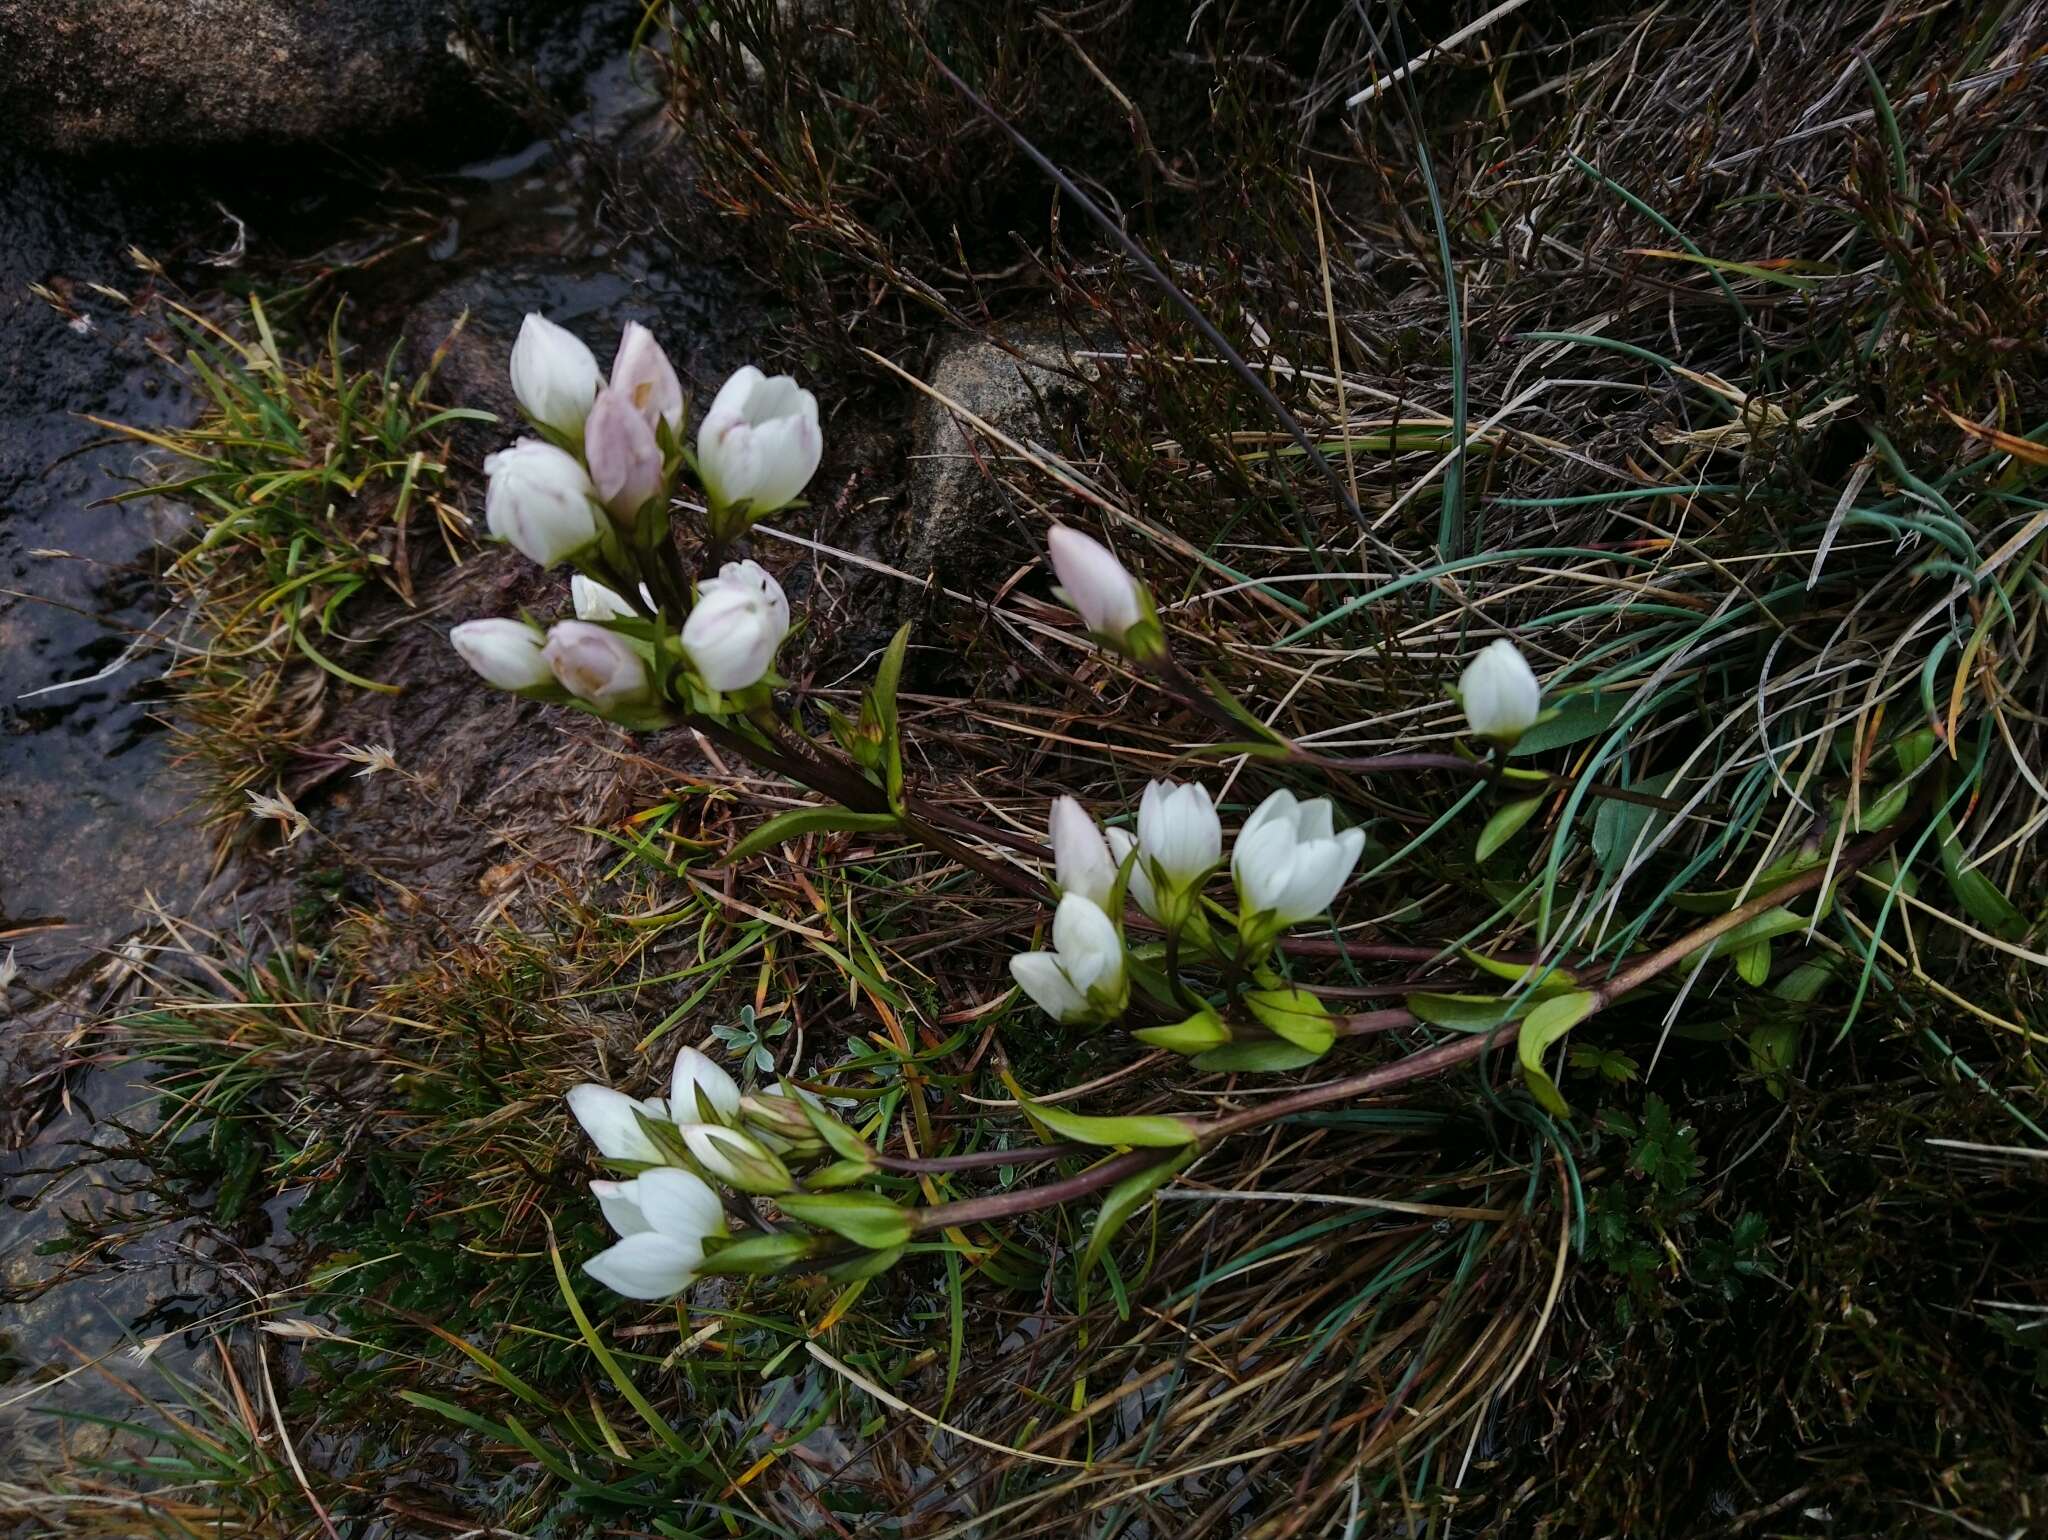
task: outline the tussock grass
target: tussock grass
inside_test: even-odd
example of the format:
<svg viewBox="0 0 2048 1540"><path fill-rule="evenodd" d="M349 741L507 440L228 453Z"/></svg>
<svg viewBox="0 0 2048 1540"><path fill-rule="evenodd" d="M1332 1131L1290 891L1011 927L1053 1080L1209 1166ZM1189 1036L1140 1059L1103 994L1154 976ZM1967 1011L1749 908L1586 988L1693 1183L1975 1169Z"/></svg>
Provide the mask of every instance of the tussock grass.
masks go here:
<svg viewBox="0 0 2048 1540"><path fill-rule="evenodd" d="M394 376L392 360L380 371L360 371L345 358L337 310L315 357L281 342L259 299L250 299L246 336L181 306L168 318L188 346L182 365L208 406L192 428L153 431L103 424L169 456L165 477L112 498L175 497L195 516L195 538L167 567L164 578L187 612L166 677L171 724L188 759L202 769L214 820L228 835L250 809L250 796L272 788L295 754L318 740L331 681L388 692L396 687L355 673L343 660L361 638L349 630L362 614L350 602L367 589L382 589L411 606L419 540L435 541L452 557L469 532L466 514L443 495L448 424L489 415L465 408L436 409L426 400L434 368L408 384Z"/></svg>

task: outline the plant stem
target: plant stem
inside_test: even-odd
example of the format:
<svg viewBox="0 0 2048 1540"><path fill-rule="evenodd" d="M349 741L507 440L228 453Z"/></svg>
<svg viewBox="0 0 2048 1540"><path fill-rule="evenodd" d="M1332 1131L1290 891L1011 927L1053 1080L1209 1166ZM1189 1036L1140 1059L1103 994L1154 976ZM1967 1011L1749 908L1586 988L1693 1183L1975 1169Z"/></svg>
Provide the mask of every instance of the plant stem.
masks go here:
<svg viewBox="0 0 2048 1540"><path fill-rule="evenodd" d="M1379 1067L1214 1119L1186 1119L1198 1142L1209 1143L1315 1109L1434 1077L1515 1041L1520 1024L1511 1020L1484 1034L1463 1036ZM1589 1015L1599 1012L1746 922L1822 886L1832 876L1839 881L1877 857L1920 817L1929 799L1924 791L1900 819L1844 849L1834 865L1817 865L1648 954L1592 991L1595 1001ZM1157 1163L1162 1158L1155 1149L1132 1150L1070 1177L1040 1186L917 1210L912 1219L919 1232L1002 1219L1092 1194ZM1391 1030L1405 1024L1391 1018L1406 1011L1365 1013L1346 1022L1356 1033Z"/></svg>

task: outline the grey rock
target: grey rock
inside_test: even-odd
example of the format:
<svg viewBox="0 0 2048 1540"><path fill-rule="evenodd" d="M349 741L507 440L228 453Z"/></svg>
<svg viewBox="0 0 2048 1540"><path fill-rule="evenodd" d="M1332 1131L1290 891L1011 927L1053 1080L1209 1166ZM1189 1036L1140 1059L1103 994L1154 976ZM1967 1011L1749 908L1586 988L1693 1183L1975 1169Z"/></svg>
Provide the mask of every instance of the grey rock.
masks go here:
<svg viewBox="0 0 2048 1540"><path fill-rule="evenodd" d="M1040 331L1010 337L1005 345L980 337L963 337L943 349L927 380L933 395L920 395L912 423L911 493L916 516L901 560L904 568L941 586L971 589L973 579L1006 543L991 536L1016 522L1009 495L987 469L994 461L1014 457L1014 452L976 427L962 411L1022 444L1054 441L1055 422L1077 406L1098 365L1076 357L1074 339Z"/></svg>
<svg viewBox="0 0 2048 1540"><path fill-rule="evenodd" d="M490 119L477 77L487 54L499 50L536 69L544 86L572 77L599 46L616 53L630 34L631 0L583 5L570 0L74 0L0 0L0 110L20 143L68 154L100 149L278 145L328 141L352 147L432 124L469 132Z"/></svg>

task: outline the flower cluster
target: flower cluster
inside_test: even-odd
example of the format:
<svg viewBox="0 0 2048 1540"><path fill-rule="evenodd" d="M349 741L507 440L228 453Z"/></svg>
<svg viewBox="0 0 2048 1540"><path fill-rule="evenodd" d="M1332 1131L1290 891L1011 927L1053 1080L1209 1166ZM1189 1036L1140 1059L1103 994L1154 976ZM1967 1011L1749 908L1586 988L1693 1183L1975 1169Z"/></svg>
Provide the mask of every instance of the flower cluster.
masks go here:
<svg viewBox="0 0 2048 1540"><path fill-rule="evenodd" d="M1234 911L1212 902L1204 895L1209 879L1222 865L1223 829L1209 791L1198 783L1150 782L1140 800L1135 834L1117 826L1103 832L1074 798L1061 796L1051 805L1050 830L1059 896L1052 929L1053 949L1014 956L1009 963L1016 983L1048 1014L1064 1023L1099 1024L1122 1016L1130 999L1128 961L1143 960L1125 941L1122 910L1126 895L1167 939L1169 971L1178 967L1183 938L1212 960L1242 970L1259 962L1285 930L1327 911L1356 866L1365 845L1362 829L1335 830L1333 805L1324 797L1302 802L1284 788L1264 799L1238 833L1229 862L1236 900ZM1168 987L1178 994L1186 981L1171 977ZM1218 923L1233 932L1229 939L1218 934Z"/></svg>
<svg viewBox="0 0 2048 1540"><path fill-rule="evenodd" d="M489 684L534 698L574 704L634 727L664 726L676 707L718 713L769 678L776 652L791 626L788 603L774 577L755 562L716 559L757 520L797 499L817 469L822 450L816 398L787 376L768 377L750 364L727 380L698 424L694 445L686 442L687 402L677 374L651 331L635 322L625 328L607 380L584 342L535 313L527 316L511 355L510 382L535 434L485 460L489 532L543 567L571 564L574 617L545 628L523 617L470 621L451 630L454 648ZM684 576L669 528L675 490L685 471L693 475L705 498L705 540L718 572L693 584Z"/></svg>
<svg viewBox="0 0 2048 1540"><path fill-rule="evenodd" d="M893 1236L887 1217L858 1197L835 1198L828 1190L858 1181L875 1170L858 1136L807 1093L779 1084L766 1091L744 1094L728 1073L701 1051L685 1048L674 1062L669 1097L637 1098L595 1083L578 1084L567 1096L569 1108L606 1162L631 1174L625 1180L595 1180L590 1189L619 1239L583 1264L588 1274L619 1294L638 1299L665 1299L684 1292L701 1274L771 1270L815 1252L828 1236L787 1234L735 1240L719 1188L772 1200L830 1233L842 1213L858 1209L862 1242ZM790 1166L809 1167L801 1187ZM752 1224L741 1199L736 1211Z"/></svg>

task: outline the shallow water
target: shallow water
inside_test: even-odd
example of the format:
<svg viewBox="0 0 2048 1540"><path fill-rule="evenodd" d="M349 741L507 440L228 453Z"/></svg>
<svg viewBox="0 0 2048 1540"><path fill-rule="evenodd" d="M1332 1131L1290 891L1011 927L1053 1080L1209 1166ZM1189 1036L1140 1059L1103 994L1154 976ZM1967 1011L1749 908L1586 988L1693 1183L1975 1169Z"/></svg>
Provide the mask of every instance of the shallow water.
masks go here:
<svg viewBox="0 0 2048 1540"><path fill-rule="evenodd" d="M212 852L151 710L163 654L143 647L105 678L93 678L145 632L175 633L179 623L153 579L161 540L177 532L176 510L150 503L95 506L145 470L135 447L82 420L82 413L147 427L189 420L196 403L149 347L171 341L155 313L92 292L90 282L140 291L123 249L139 230L188 251L209 249L219 217L206 203L149 204L142 186L0 159L0 191L33 237L7 243L0 286L0 478L0 858L0 959L13 947L22 974L0 1003L0 1257L0 1467L72 1434L42 1414L61 1409L132 1414L133 1403L90 1362L151 1387L142 1359L176 1372L206 1344L191 1328L280 1282L288 1198L273 1203L271 1233L248 1247L145 1187L148 1171L113 1154L128 1141L120 1125L151 1126L149 1065L82 1067L65 1059L70 1029L115 1001L119 982L102 979L109 950L132 933L145 890L172 912L222 921L233 870L207 890ZM397 206L320 207L297 252L279 232L235 279L262 291L343 261L336 287L360 363L378 362L402 332L405 360L423 360L463 310L471 314L464 346L450 356L436 399L488 406L521 313L540 308L596 341L628 317L650 321L700 387L731 367L758 313L731 275L615 228L618 144L654 145L654 101L619 62L592 77L589 108L559 137L451 171L416 170ZM119 1239L74 1272L61 1252L70 1220ZM56 275L73 302L71 315L17 296Z"/></svg>

